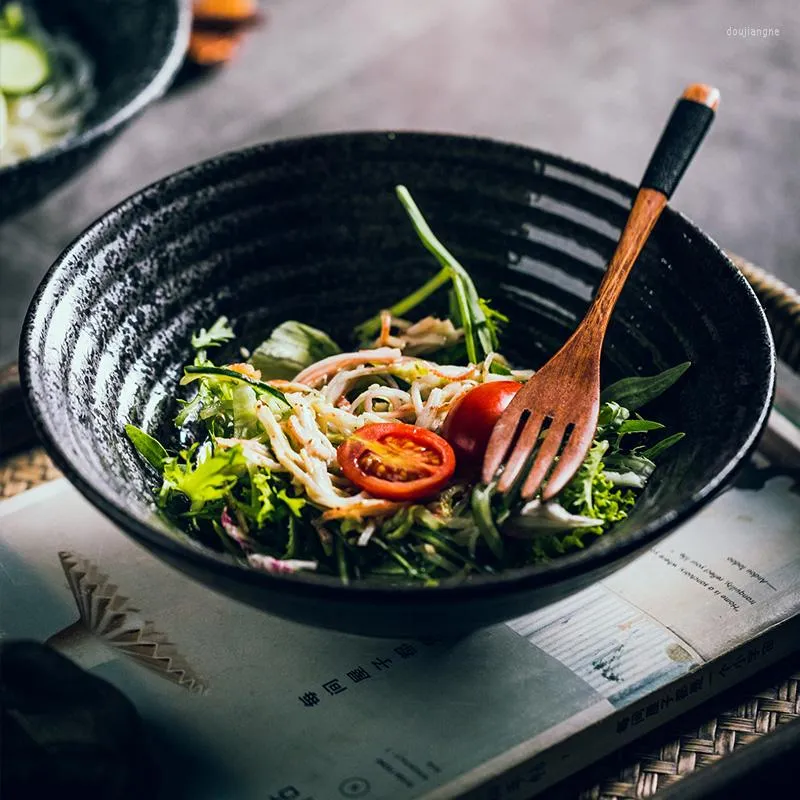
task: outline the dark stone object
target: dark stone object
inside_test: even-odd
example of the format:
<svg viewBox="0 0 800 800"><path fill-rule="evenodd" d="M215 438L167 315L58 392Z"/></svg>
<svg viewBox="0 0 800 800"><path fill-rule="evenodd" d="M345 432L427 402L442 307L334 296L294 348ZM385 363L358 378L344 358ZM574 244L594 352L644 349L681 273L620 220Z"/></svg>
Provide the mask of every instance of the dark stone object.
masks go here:
<svg viewBox="0 0 800 800"><path fill-rule="evenodd" d="M472 273L481 292L512 319L502 349L519 365L538 367L553 353L578 323L612 253L635 187L552 154L481 139L430 134L373 132L295 139L228 154L180 172L129 198L83 233L50 270L31 305L21 343L22 380L38 432L56 463L94 504L154 554L210 587L268 611L307 623L370 635L439 635L473 629L528 612L593 582L647 548L718 493L757 442L774 390L774 349L763 311L747 282L714 243L683 216L668 209L656 227L623 292L606 339L603 384L632 374L651 374L689 359L693 364L680 383L647 409L671 431L686 431L685 440L668 452L629 518L586 549L546 565L477 578L458 586L389 588L360 583L346 587L322 575L274 576L250 570L181 536L155 513L150 499L158 480L127 442L122 426L128 420L174 444L175 386L190 355L190 333L227 314L244 344L254 346L278 322L292 317L326 329L344 343L352 326L422 283L437 267L420 245L393 191L398 182L407 185L435 230ZM236 358L235 348L217 357Z"/></svg>
<svg viewBox="0 0 800 800"><path fill-rule="evenodd" d="M106 144L137 114L166 91L182 62L190 29L189 5L178 0L36 0L35 7L43 25L48 31L65 33L82 46L94 63L97 99L79 131L55 147L37 156L0 169L0 221L19 213L40 200L79 171L98 155Z"/></svg>
<svg viewBox="0 0 800 800"><path fill-rule="evenodd" d="M99 796L113 800L133 800L154 795L154 776L146 750L142 724L136 710L129 700L110 684L85 672L68 659L47 646L26 640L0 643L0 794L6 800L25 800L29 798Z"/></svg>

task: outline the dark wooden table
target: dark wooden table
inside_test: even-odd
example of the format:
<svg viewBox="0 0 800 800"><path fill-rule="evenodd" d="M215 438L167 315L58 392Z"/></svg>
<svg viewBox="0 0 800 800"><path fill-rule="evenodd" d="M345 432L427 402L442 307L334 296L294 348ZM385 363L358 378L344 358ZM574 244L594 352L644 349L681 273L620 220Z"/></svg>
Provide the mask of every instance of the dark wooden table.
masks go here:
<svg viewBox="0 0 800 800"><path fill-rule="evenodd" d="M553 0L272 0L264 3L270 24L250 36L238 60L209 80L175 91L135 122L89 170L37 208L0 227L0 364L14 359L24 311L39 280L58 252L89 222L132 191L179 168L222 151L265 140L322 131L381 127L455 131L483 134L559 151L636 182L675 97L687 81L708 81L722 88L722 102L718 122L673 202L727 248L757 262L795 286L800 285L800 2L787 0L679 0L657 3L623 0L568 2ZM744 26L777 27L780 35L763 38L728 36L728 29Z"/></svg>

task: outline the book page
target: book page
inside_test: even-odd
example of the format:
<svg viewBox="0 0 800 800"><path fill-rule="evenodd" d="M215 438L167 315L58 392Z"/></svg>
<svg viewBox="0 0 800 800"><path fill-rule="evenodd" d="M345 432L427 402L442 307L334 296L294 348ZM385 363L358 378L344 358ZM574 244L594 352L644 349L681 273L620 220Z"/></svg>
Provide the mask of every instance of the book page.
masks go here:
<svg viewBox="0 0 800 800"><path fill-rule="evenodd" d="M620 570L604 582L606 586L650 615L681 637L705 659L713 658L752 637L754 631L762 630L796 612L800 601L800 495L789 476L772 475L770 468L759 470L750 467L741 474L737 486L727 491L694 518L629 566Z"/></svg>

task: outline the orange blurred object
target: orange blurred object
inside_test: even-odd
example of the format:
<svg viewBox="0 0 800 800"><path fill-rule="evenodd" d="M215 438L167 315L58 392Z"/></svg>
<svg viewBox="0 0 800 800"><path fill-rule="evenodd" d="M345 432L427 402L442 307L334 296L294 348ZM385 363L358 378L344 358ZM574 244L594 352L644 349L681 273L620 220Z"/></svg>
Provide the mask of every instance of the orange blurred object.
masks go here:
<svg viewBox="0 0 800 800"><path fill-rule="evenodd" d="M223 63L231 60L237 51L243 35L238 33L233 35L201 31L193 31L191 35L188 53L190 59L199 65L208 66Z"/></svg>
<svg viewBox="0 0 800 800"><path fill-rule="evenodd" d="M193 9L195 15L201 17L217 17L227 19L245 19L250 17L257 12L257 3L253 0L194 0Z"/></svg>
<svg viewBox="0 0 800 800"><path fill-rule="evenodd" d="M210 66L227 62L234 57L247 29L261 23L262 19L256 0L194 0L193 7L194 18L188 52L189 58L198 65Z"/></svg>

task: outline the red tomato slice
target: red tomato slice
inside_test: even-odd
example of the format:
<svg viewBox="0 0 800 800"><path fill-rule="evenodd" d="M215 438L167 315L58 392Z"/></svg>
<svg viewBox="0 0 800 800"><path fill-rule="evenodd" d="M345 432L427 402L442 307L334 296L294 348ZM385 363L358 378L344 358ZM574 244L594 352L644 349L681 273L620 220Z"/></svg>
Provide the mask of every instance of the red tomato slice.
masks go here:
<svg viewBox="0 0 800 800"><path fill-rule="evenodd" d="M402 423L367 424L340 445L337 451L337 460L345 476L354 484L375 497L399 501L412 501L432 496L444 488L455 471L456 459L452 448L443 438L426 429Z"/></svg>
<svg viewBox="0 0 800 800"><path fill-rule="evenodd" d="M460 471L465 474L471 474L479 470L493 429L497 421L521 387L520 383L513 381L493 381L477 386L461 397L447 415L441 433L453 447Z"/></svg>

